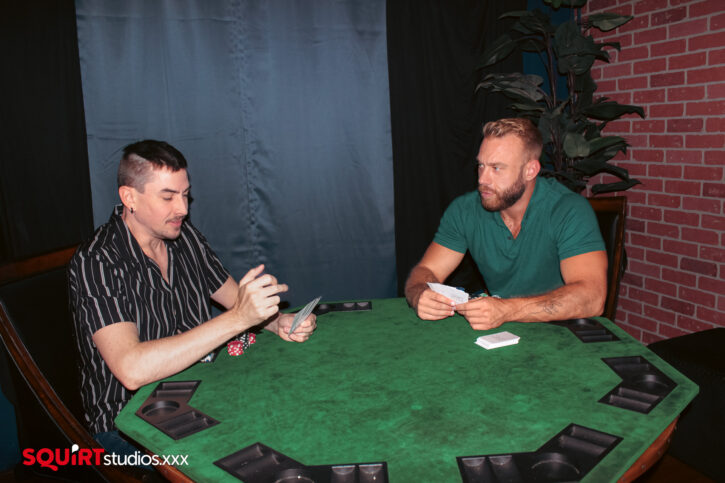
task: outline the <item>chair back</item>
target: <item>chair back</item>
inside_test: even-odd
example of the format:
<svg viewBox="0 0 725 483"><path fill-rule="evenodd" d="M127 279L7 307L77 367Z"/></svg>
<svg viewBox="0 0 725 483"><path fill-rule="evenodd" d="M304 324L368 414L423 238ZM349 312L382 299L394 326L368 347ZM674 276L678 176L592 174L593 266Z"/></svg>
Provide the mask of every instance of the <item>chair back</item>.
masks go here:
<svg viewBox="0 0 725 483"><path fill-rule="evenodd" d="M588 199L597 217L601 233L604 240L608 259L607 286L607 294L603 316L611 320L615 319L620 280L626 268L626 254L624 248L624 233L626 213L626 197L622 196L590 198Z"/></svg>
<svg viewBox="0 0 725 483"><path fill-rule="evenodd" d="M76 443L82 448L100 448L81 422L84 414L79 388L79 368L77 351L69 305L66 266L76 248L72 247L60 251L0 267L0 336L11 362L9 399L15 404L19 441L22 448L67 448ZM58 473L42 472L47 476L57 476L79 481L139 481L115 466L64 466ZM34 472L39 468L31 467Z"/></svg>

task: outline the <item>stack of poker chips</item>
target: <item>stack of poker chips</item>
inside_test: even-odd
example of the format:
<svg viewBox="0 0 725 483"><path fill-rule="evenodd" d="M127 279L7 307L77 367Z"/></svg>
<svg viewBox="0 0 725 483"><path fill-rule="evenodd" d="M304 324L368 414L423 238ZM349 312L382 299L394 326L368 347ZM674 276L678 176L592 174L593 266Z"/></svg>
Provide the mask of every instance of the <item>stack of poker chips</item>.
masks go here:
<svg viewBox="0 0 725 483"><path fill-rule="evenodd" d="M256 343L256 334L248 332L243 333L227 343L227 349L230 356L238 356L243 354L245 350L249 348L250 345Z"/></svg>

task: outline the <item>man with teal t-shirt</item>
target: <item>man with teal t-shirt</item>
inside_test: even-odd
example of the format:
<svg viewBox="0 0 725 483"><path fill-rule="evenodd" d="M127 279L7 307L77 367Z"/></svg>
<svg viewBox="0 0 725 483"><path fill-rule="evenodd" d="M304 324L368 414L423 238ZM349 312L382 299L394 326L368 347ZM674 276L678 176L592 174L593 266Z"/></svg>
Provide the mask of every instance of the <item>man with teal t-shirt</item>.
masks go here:
<svg viewBox="0 0 725 483"><path fill-rule="evenodd" d="M413 269L406 284L406 297L421 319L439 320L457 312L464 316L474 329L483 330L494 328L508 321L535 322L594 316L602 314L606 293L607 256L596 218L587 200L552 179L537 178L540 168L539 159L543 145L540 131L527 119L511 118L488 123L483 128L484 139L478 154L478 191L465 194L454 200L445 212L433 241L418 264ZM493 297L485 297L458 304L430 289L426 282L443 282L461 262L467 249L471 253Z"/></svg>

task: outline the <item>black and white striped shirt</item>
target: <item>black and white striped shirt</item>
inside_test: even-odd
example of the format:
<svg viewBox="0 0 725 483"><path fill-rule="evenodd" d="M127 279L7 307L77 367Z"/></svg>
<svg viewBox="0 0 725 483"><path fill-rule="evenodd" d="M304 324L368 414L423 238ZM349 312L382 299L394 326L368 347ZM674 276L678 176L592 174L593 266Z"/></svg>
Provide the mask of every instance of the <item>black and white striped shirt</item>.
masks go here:
<svg viewBox="0 0 725 483"><path fill-rule="evenodd" d="M113 375L93 343L92 337L95 332L108 325L123 321L136 322L141 341L159 339L194 327L212 318L210 296L224 284L229 275L202 235L188 220L183 223L180 236L174 240L167 240L168 258L168 284L164 279L157 264L146 256L120 216L123 208L120 204L114 210L108 222L97 229L92 239L80 246L69 264L70 300L81 364L81 390L88 426L93 434L115 429L113 419L133 395Z"/></svg>

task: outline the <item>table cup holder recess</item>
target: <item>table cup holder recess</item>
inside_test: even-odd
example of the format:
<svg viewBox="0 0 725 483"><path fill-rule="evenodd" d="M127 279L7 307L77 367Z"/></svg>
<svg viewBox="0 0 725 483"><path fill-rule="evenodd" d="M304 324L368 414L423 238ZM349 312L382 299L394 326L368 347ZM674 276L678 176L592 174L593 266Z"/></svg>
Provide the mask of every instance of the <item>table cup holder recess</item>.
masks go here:
<svg viewBox="0 0 725 483"><path fill-rule="evenodd" d="M577 318L550 322L551 324L565 327L571 331L575 336L585 343L618 341L620 339L605 327L598 320L587 318Z"/></svg>
<svg viewBox="0 0 725 483"><path fill-rule="evenodd" d="M304 465L265 445L258 442L244 448L214 462L214 464L245 483L267 483L272 482L311 481L307 475L307 480L297 477L302 476L305 471Z"/></svg>
<svg viewBox="0 0 725 483"><path fill-rule="evenodd" d="M621 408L647 414L677 386L675 382L641 356L628 356L626 357L606 358L602 359L613 371L622 378L622 382L603 397L599 402Z"/></svg>
<svg viewBox="0 0 725 483"><path fill-rule="evenodd" d="M279 473L275 475L273 479L274 483L315 483L315 481L310 473L304 469L300 468L294 468L292 469L284 470Z"/></svg>
<svg viewBox="0 0 725 483"><path fill-rule="evenodd" d="M151 394L135 413L139 417L166 434L173 439L177 440L218 424L218 422L187 404L202 381L173 381L159 383Z"/></svg>
<svg viewBox="0 0 725 483"><path fill-rule="evenodd" d="M384 461L380 463L368 463L350 464L309 466L308 468L314 476L315 483L388 483L387 465Z"/></svg>
<svg viewBox="0 0 725 483"><path fill-rule="evenodd" d="M317 305L313 311L314 314L319 315L323 315L330 312L340 312L363 311L367 311L372 310L372 301L358 301L356 302L326 303L321 303Z"/></svg>
<svg viewBox="0 0 725 483"><path fill-rule="evenodd" d="M245 483L303 483L307 482L322 483L388 483L387 466L386 462L376 463L355 463L349 464L306 466L261 443L257 442L214 462L214 464Z"/></svg>
<svg viewBox="0 0 725 483"><path fill-rule="evenodd" d="M572 481L579 480L581 472L579 468L566 454L559 452L547 452L545 453L535 453L532 457L530 463L531 472L535 475L535 481Z"/></svg>
<svg viewBox="0 0 725 483"><path fill-rule="evenodd" d="M464 483L485 482L493 483L538 481L543 482L580 481L608 453L620 442L621 438L578 425L571 424L534 452L461 457L457 458L460 472Z"/></svg>

